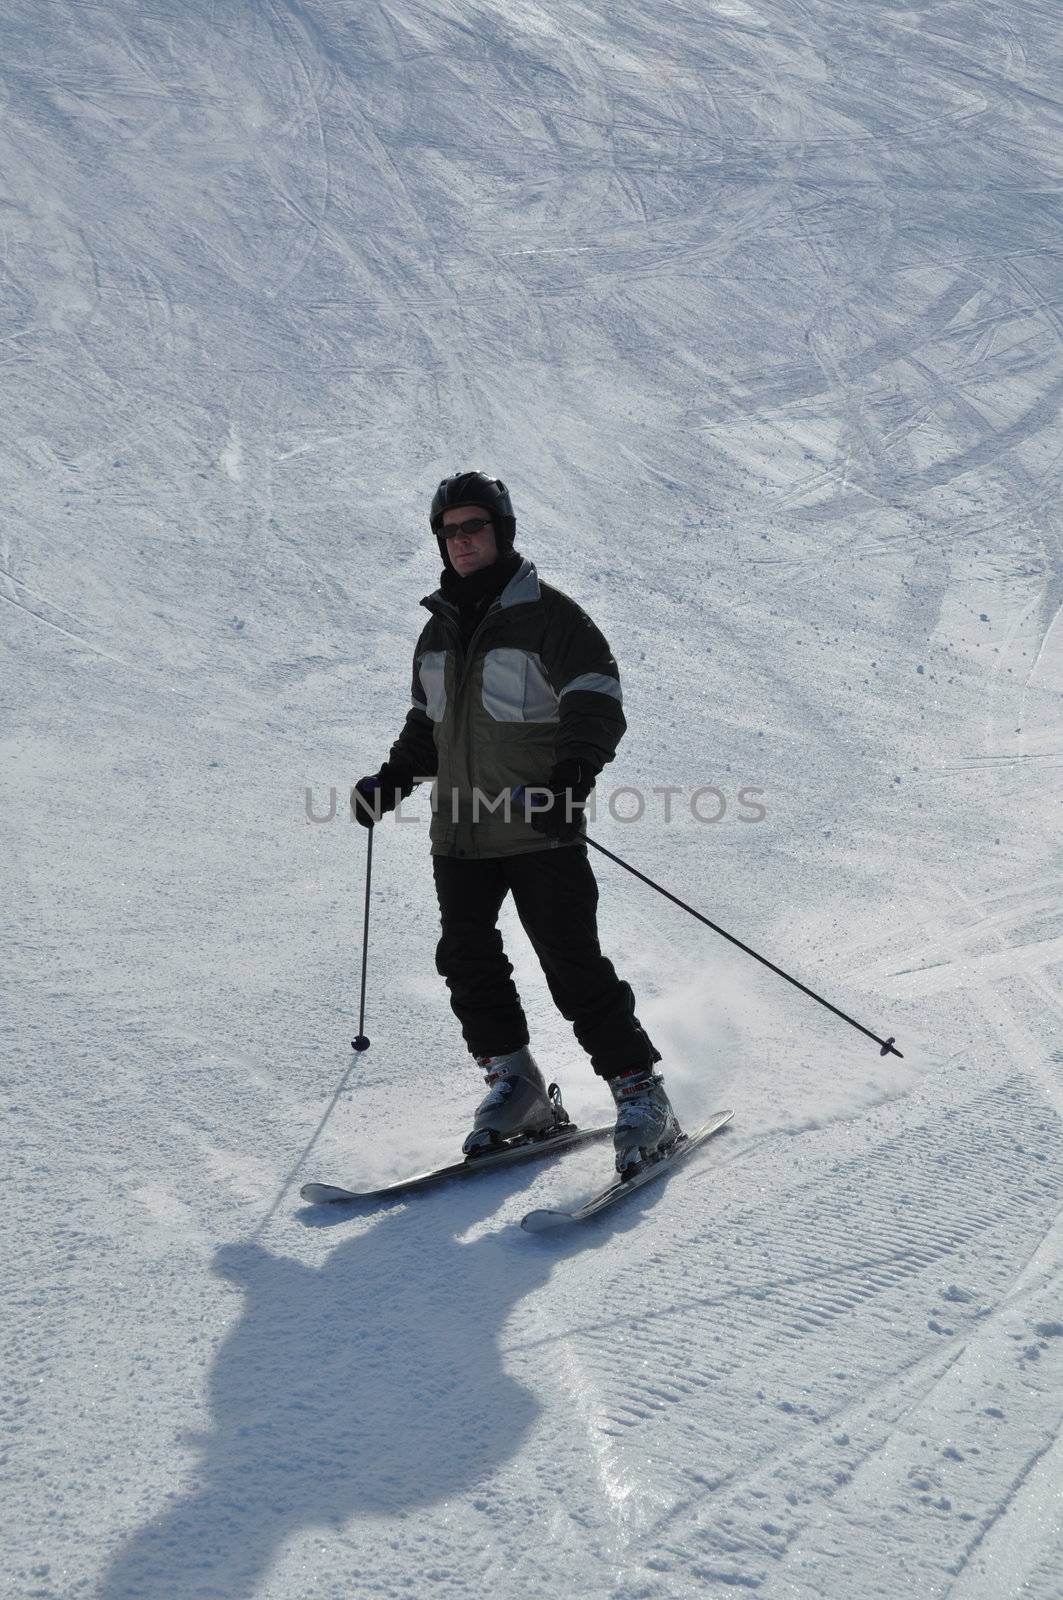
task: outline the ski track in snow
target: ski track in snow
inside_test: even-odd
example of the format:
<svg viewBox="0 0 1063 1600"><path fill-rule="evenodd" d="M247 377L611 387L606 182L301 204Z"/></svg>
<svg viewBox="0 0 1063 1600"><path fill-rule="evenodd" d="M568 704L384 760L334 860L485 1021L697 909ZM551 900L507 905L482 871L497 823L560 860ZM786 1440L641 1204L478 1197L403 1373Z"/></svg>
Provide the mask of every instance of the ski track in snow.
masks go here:
<svg viewBox="0 0 1063 1600"><path fill-rule="evenodd" d="M2 779L9 827L0 951L13 1000L0 1026L14 1190L3 1230L5 1593L27 1600L394 1600L406 1596L663 1600L754 1592L768 1600L996 1600L1061 1594L1063 887L1059 853L1063 612L1058 12L1040 0L841 5L838 0L642 0L614 12L550 3L273 0L259 7L11 2L0 19L0 367L5 381L0 597ZM630 730L599 798L598 837L904 1049L890 1060L601 860L603 942L635 989L684 1118L734 1104L735 1124L681 1172L571 1235L525 1237L519 1216L597 1188L608 1155L597 1149L360 1216L308 1214L296 1197L307 1177L373 1183L452 1155L477 1092L432 964L437 930L421 822L379 833L366 1055L351 1060L364 837L344 819L346 787L383 758L404 714L418 599L436 581L424 503L441 474L474 463L512 483L523 549L601 623L620 660ZM507 908L502 921L536 1040L581 1121L606 1110ZM612 786L717 786L728 810L716 827L650 803L638 827L608 813ZM759 790L766 819L738 821L741 788Z"/></svg>
<svg viewBox="0 0 1063 1600"><path fill-rule="evenodd" d="M1049 1230L1058 1218L1061 1181L1053 1168L1055 1120L1023 1080L1004 1080L921 1123L911 1111L883 1113L895 1132L844 1160L828 1161L829 1183L816 1163L790 1196L774 1188L772 1228L759 1235L760 1210L741 1204L749 1183L779 1159L773 1149L742 1169L738 1198L728 1168L712 1181L712 1213L701 1226L682 1226L682 1202L668 1219L672 1242L650 1257L659 1302L643 1313L615 1316L561 1334L576 1349L582 1389L598 1390L599 1427L612 1441L609 1472L613 1495L636 1506L647 1489L650 1508L635 1525L627 1554L636 1565L647 1546L656 1552L651 1567L681 1586L702 1581L769 1589L773 1565L791 1549L803 1551L824 1518L868 1516L862 1485L879 1481L882 1453L898 1454L896 1430L922 1411L928 1432L938 1425L936 1387L963 1352L972 1380L949 1409L966 1438L978 1435L977 1401L1007 1392L1008 1365L991 1384L984 1353L997 1313L963 1285L978 1258L982 1294L993 1284L1005 1301L1034 1212ZM926 1553L929 1582L970 1539L971 1505L928 1495L929 1477L914 1464L895 1488L905 1517L924 1506L939 1514ZM993 1140L1018 1140L1028 1176L1021 1188L1015 1163L1000 1167L988 1192L983 1157L989 1128ZM894 1592L889 1544L877 1568L864 1548L851 1581ZM938 1487L952 1473L951 1430L935 1445L924 1439ZM639 1353L635 1368L611 1375L617 1338ZM1030 1353L1005 1346L1018 1391ZM1005 1460L984 1466L989 1487L1010 1469ZM699 1263L711 1263L712 1289L693 1295L689 1283L710 1275ZM1014 1336L1037 1342L1028 1317ZM604 1288L607 1304L622 1297L619 1283ZM943 1173L963 1180L942 1195ZM965 1446L957 1462L991 1447ZM807 1556L785 1572L792 1583Z"/></svg>

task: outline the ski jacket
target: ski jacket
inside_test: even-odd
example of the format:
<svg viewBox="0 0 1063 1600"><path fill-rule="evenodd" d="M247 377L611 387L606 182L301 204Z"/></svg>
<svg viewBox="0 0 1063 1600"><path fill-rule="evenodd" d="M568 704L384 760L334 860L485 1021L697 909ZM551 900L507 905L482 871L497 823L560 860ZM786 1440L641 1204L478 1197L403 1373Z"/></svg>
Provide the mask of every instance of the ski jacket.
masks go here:
<svg viewBox="0 0 1063 1600"><path fill-rule="evenodd" d="M434 854L474 858L497 857L558 846L529 826L522 799L506 802L519 786L545 786L556 761L578 758L596 775L612 758L626 728L617 666L604 637L586 613L563 592L539 580L534 564L525 559L492 603L463 650L457 607L438 590L420 602L431 613L414 650L412 704L388 759L416 779L435 778L430 843Z"/></svg>

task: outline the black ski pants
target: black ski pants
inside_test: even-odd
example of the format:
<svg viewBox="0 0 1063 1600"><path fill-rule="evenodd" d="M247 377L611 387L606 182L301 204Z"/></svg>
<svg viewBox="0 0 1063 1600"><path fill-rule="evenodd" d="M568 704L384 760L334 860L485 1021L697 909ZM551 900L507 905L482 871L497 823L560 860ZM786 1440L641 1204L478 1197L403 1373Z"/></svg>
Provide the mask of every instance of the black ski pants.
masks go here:
<svg viewBox="0 0 1063 1600"><path fill-rule="evenodd" d="M517 914L541 964L555 1005L572 1026L596 1073L606 1079L661 1059L636 1017L634 995L601 951L597 927L598 888L584 843L503 857L473 860L436 855L433 859L442 930L437 949L436 967L447 982L452 1007L471 1053L478 1056L509 1053L530 1043L527 1022L496 923L506 894L512 892Z"/></svg>

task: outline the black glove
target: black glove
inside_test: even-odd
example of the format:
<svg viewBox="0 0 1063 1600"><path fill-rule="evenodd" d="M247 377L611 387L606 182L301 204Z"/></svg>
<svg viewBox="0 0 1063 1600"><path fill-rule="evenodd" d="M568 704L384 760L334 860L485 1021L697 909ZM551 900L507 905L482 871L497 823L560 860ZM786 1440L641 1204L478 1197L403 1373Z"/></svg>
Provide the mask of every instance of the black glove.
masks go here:
<svg viewBox="0 0 1063 1600"><path fill-rule="evenodd" d="M395 809L400 799L405 799L413 790L413 777L403 768L386 761L377 774L361 777L352 788L350 801L353 816L362 826L370 828L387 813Z"/></svg>
<svg viewBox="0 0 1063 1600"><path fill-rule="evenodd" d="M530 816L531 826L546 837L559 842L569 842L580 834L583 813L582 808L593 786L595 775L589 764L576 758L566 758L555 765L545 786L552 794L549 808L535 809ZM541 803L543 795L534 796L536 807Z"/></svg>

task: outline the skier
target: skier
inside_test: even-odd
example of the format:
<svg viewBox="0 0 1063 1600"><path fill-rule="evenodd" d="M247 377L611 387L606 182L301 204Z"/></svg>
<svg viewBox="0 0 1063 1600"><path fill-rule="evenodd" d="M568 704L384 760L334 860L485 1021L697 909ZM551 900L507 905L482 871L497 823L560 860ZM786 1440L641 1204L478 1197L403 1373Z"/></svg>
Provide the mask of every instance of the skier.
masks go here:
<svg viewBox="0 0 1063 1600"><path fill-rule="evenodd" d="M471 1157L520 1136L541 1136L555 1127L559 1115L530 1051L527 1023L496 922L509 892L542 967L553 999L611 1091L618 1109L614 1140L617 1170L624 1176L675 1142L681 1130L655 1066L661 1058L636 1016L633 993L601 951L597 927L597 885L588 857L583 809L596 780L626 730L617 665L602 634L575 601L539 579L535 567L514 548L516 521L506 484L481 472L463 472L442 480L431 502L430 522L443 562L440 589L421 601L430 614L414 653L411 709L384 765L356 782L350 798L354 817L368 828L410 794L416 781L437 780L430 843L442 926L435 958L463 1036L489 1087L462 1148Z"/></svg>

